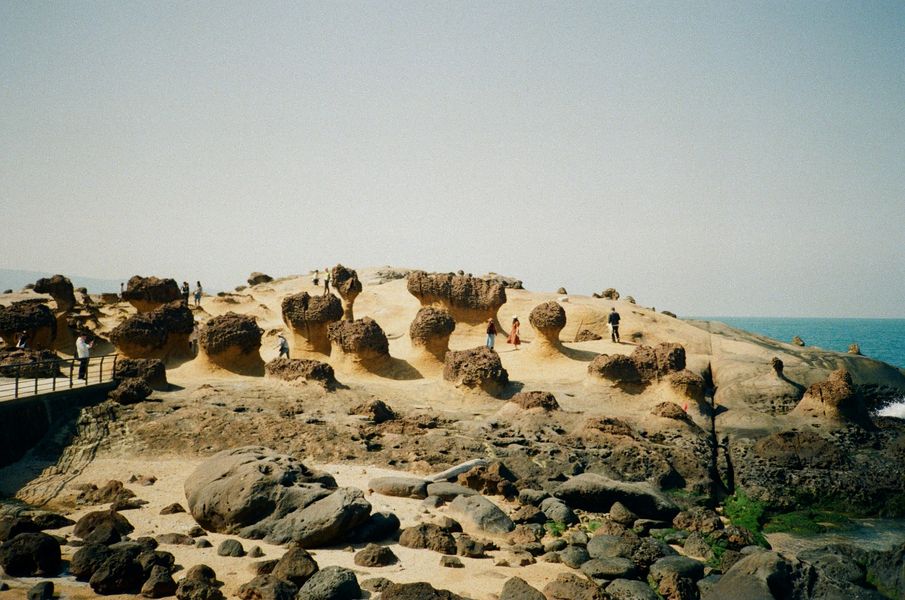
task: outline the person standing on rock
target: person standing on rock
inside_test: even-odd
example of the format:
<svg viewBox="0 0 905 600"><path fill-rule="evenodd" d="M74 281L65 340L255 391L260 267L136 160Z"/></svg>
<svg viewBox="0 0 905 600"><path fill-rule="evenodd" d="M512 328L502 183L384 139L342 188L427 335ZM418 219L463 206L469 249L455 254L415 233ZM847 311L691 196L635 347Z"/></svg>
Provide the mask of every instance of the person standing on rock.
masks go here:
<svg viewBox="0 0 905 600"><path fill-rule="evenodd" d="M184 281L181 290L183 302L185 306L189 306L190 287L187 281Z"/></svg>
<svg viewBox="0 0 905 600"><path fill-rule="evenodd" d="M324 278L324 295L328 294L330 290L330 272L328 268L325 268Z"/></svg>
<svg viewBox="0 0 905 600"><path fill-rule="evenodd" d="M488 325L486 329L487 336L486 343L486 347L491 350L495 349L494 348L495 336L497 335L497 331L494 323L491 317L488 321Z"/></svg>
<svg viewBox="0 0 905 600"><path fill-rule="evenodd" d="M203 289L200 281L196 281L196 288L194 292L194 299L196 307L200 307L201 303L201 298L203 293Z"/></svg>
<svg viewBox="0 0 905 600"><path fill-rule="evenodd" d="M619 328L620 318L621 318L615 307L611 307L611 312L608 317L608 324L610 328L611 332L611 339L613 342L620 343Z"/></svg>
<svg viewBox="0 0 905 600"><path fill-rule="evenodd" d="M87 374L90 355L90 351L93 346L93 341L89 342L88 339L87 334L81 332L76 341L76 354L79 361L78 379L87 380Z"/></svg>
<svg viewBox="0 0 905 600"><path fill-rule="evenodd" d="M280 334L278 337L279 343L278 341L279 358L284 357L288 359L290 358L289 349L289 345L284 335Z"/></svg>
<svg viewBox="0 0 905 600"><path fill-rule="evenodd" d="M512 323L507 341L511 344L515 346L515 350L518 350L520 345L520 322L517 316L513 316Z"/></svg>
<svg viewBox="0 0 905 600"><path fill-rule="evenodd" d="M19 333L16 344L16 348L21 349L27 348L28 336L27 331L23 331Z"/></svg>
<svg viewBox="0 0 905 600"><path fill-rule="evenodd" d="M315 269L313 276L313 284L316 286L320 285L319 284L319 270Z"/></svg>

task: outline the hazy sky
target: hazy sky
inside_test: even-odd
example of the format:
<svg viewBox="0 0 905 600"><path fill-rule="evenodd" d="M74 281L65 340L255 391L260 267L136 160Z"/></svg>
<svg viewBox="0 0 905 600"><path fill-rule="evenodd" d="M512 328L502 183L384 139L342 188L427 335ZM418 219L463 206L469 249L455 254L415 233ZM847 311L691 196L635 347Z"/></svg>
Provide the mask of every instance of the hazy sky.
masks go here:
<svg viewBox="0 0 905 600"><path fill-rule="evenodd" d="M340 262L355 267L389 264L436 270L495 271L521 277L529 288L587 293L613 287L645 304L687 315L905 316L905 4L898 2L525 2L5 2L0 4L0 266L114 278L155 274L231 288L256 269L280 276Z"/></svg>

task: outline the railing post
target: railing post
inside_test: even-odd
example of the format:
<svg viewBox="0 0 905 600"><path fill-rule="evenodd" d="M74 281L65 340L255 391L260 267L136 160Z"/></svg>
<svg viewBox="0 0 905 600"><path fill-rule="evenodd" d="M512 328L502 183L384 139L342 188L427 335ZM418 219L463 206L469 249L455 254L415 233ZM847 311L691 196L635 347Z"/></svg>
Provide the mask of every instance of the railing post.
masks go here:
<svg viewBox="0 0 905 600"><path fill-rule="evenodd" d="M58 361L54 361L51 363L52 371L52 391L56 391L56 374L59 369L59 365Z"/></svg>
<svg viewBox="0 0 905 600"><path fill-rule="evenodd" d="M17 364L16 366L14 390L14 399L18 399L19 383L19 378L21 366Z"/></svg>
<svg viewBox="0 0 905 600"><path fill-rule="evenodd" d="M40 369L36 366L41 363L39 362L38 361L35 365L35 371L34 378L35 376L34 385L34 394L37 395L38 393L38 388Z"/></svg>
<svg viewBox="0 0 905 600"><path fill-rule="evenodd" d="M111 372L111 381L115 379L115 374L118 356L118 354L114 354L112 371Z"/></svg>
<svg viewBox="0 0 905 600"><path fill-rule="evenodd" d="M105 356L101 356L99 372L99 376L98 383L102 383L103 381L103 367Z"/></svg>
<svg viewBox="0 0 905 600"><path fill-rule="evenodd" d="M70 364L69 375L69 386L71 390L73 386L73 375L74 363L75 359L69 359Z"/></svg>

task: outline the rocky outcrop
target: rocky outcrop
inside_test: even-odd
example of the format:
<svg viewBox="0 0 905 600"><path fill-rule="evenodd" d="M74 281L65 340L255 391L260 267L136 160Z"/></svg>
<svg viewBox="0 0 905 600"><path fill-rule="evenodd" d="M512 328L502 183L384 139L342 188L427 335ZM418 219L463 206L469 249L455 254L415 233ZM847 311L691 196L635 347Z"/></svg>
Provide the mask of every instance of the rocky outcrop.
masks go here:
<svg viewBox="0 0 905 600"><path fill-rule="evenodd" d="M550 392L538 391L531 391L529 392L520 392L513 396L510 402L527 411L542 412L558 411L560 407L554 395Z"/></svg>
<svg viewBox="0 0 905 600"><path fill-rule="evenodd" d="M116 362L113 375L115 380L124 380L130 378L139 378L145 381L152 389L159 390L166 390L170 388L167 380L165 366L162 360L158 359L139 359L119 358Z"/></svg>
<svg viewBox="0 0 905 600"><path fill-rule="evenodd" d="M379 323L368 317L354 321L342 321L331 324L328 328L328 336L332 344L333 352L343 358L353 363L358 364L370 369L384 364L390 359L388 340Z"/></svg>
<svg viewBox="0 0 905 600"><path fill-rule="evenodd" d="M258 326L254 317L229 312L224 315L216 316L207 321L200 331L199 338L201 352L212 364L232 372L250 375L262 375L264 364L260 354L262 331Z"/></svg>
<svg viewBox="0 0 905 600"><path fill-rule="evenodd" d="M170 278L160 279L156 277L149 277L133 276L128 281L122 295L122 300L126 301L133 305L139 313L150 312L164 305L181 299L181 294L179 286L176 281Z"/></svg>
<svg viewBox="0 0 905 600"><path fill-rule="evenodd" d="M362 285L355 270L348 269L339 263L331 269L331 284L336 291L340 294L343 304L343 319L349 321L354 321L353 305L355 300L362 290Z"/></svg>
<svg viewBox="0 0 905 600"><path fill-rule="evenodd" d="M670 372L666 379L670 387L679 397L697 402L704 402L705 382L702 376L686 369Z"/></svg>
<svg viewBox="0 0 905 600"><path fill-rule="evenodd" d="M51 310L43 303L31 301L19 301L7 307L0 306L0 337L6 347L15 347L19 335L24 332L26 336L28 347L36 349L51 349L57 336L57 321Z"/></svg>
<svg viewBox="0 0 905 600"><path fill-rule="evenodd" d="M855 424L863 427L873 427L870 416L861 396L854 387L850 373L844 369L840 369L833 372L826 381L816 383L809 387L800 401L790 414L794 416L807 418L830 424L842 426L851 424Z"/></svg>
<svg viewBox="0 0 905 600"><path fill-rule="evenodd" d="M53 352L49 350L41 350L10 348L0 348L0 377L44 378L59 377L64 375L60 370L60 358Z"/></svg>
<svg viewBox="0 0 905 600"><path fill-rule="evenodd" d="M499 395L509 382L508 373L503 367L498 354L483 346L468 350L447 352L444 362L443 379L457 386L475 390L481 390L494 396Z"/></svg>
<svg viewBox="0 0 905 600"><path fill-rule="evenodd" d="M853 343L849 345L848 352L851 354L857 355L861 355L860 345L856 343Z"/></svg>
<svg viewBox="0 0 905 600"><path fill-rule="evenodd" d="M554 495L566 502L571 507L596 512L606 511L617 501L641 517L659 519L672 519L679 511L678 507L663 493L648 483L619 481L595 473L584 473L573 477L558 487Z"/></svg>
<svg viewBox="0 0 905 600"><path fill-rule="evenodd" d="M604 338L598 334L591 331L587 329L583 329L577 333L574 342L596 341Z"/></svg>
<svg viewBox="0 0 905 600"><path fill-rule="evenodd" d="M330 475L311 470L292 457L276 453L267 448L250 446L220 452L203 463L186 479L185 490L189 511L199 524L208 530L276 543L294 542L304 549L337 543L369 518L371 507L360 490L353 488L338 488L334 479Z"/></svg>
<svg viewBox="0 0 905 600"><path fill-rule="evenodd" d="M50 295L56 303L58 311L69 313L75 306L76 302L73 285L69 279L62 275L55 275L50 278L41 278L35 283L34 292Z"/></svg>
<svg viewBox="0 0 905 600"><path fill-rule="evenodd" d="M409 330L411 342L413 347L426 353L439 361L443 361L448 350L449 339L456 326L455 321L447 310L427 306L420 309L411 324Z"/></svg>
<svg viewBox="0 0 905 600"><path fill-rule="evenodd" d="M538 335L531 346L532 352L548 353L553 352L561 352L564 348L559 339L559 334L566 324L566 312L558 302L550 301L536 306L529 315L529 322Z"/></svg>
<svg viewBox="0 0 905 600"><path fill-rule="evenodd" d="M801 337L796 335L792 337L791 343L794 345L798 346L803 347L806 345L804 341Z"/></svg>
<svg viewBox="0 0 905 600"><path fill-rule="evenodd" d="M601 354L594 358L588 366L588 372L593 376L608 380L620 385L633 384L640 384L642 380L637 367L629 356L618 354L613 355Z"/></svg>
<svg viewBox="0 0 905 600"><path fill-rule="evenodd" d="M173 360L191 357L189 338L194 328L194 320L190 309L180 301L175 301L148 312L141 312L129 318L111 331L110 338L116 347L118 352L128 358L156 358L166 362Z"/></svg>
<svg viewBox="0 0 905 600"><path fill-rule="evenodd" d="M248 286L253 286L265 283L268 283L273 281L272 277L266 274L259 272L252 272L247 279Z"/></svg>
<svg viewBox="0 0 905 600"><path fill-rule="evenodd" d="M698 382L694 374L671 375L677 373L684 372L686 363L684 346L673 343L662 343L655 347L637 346L630 356L600 354L588 365L588 372L593 376L608 380L619 385L647 384L668 376L673 378L678 389L687 388L689 392L696 393L693 389ZM703 393L703 379L700 386Z"/></svg>
<svg viewBox="0 0 905 600"><path fill-rule="evenodd" d="M331 351L331 346L328 334L328 328L329 324L340 320L343 316L343 309L340 300L331 294L320 296L312 296L305 292L283 298L282 305L282 315L284 323L289 327L293 335L293 349L297 352L311 352L329 355Z"/></svg>
<svg viewBox="0 0 905 600"><path fill-rule="evenodd" d="M614 301L619 299L620 295L618 291L613 288L606 288L601 294L601 298Z"/></svg>
<svg viewBox="0 0 905 600"><path fill-rule="evenodd" d="M491 318L495 319L497 311L506 301L505 287L497 281L477 278L467 275L460 275L433 273L427 273L423 271L414 271L407 276L407 290L421 302L422 306L434 306L446 309L457 322L472 325L481 325Z"/></svg>
<svg viewBox="0 0 905 600"><path fill-rule="evenodd" d="M123 379L119 382L116 388L108 394L108 398L113 401L123 405L133 404L142 401L152 394L152 389L144 379L136 377Z"/></svg>
<svg viewBox="0 0 905 600"><path fill-rule="evenodd" d="M338 386L333 369L329 364L314 360L278 358L268 362L265 366L265 372L267 376L286 381L309 381L318 383L326 389L331 390Z"/></svg>

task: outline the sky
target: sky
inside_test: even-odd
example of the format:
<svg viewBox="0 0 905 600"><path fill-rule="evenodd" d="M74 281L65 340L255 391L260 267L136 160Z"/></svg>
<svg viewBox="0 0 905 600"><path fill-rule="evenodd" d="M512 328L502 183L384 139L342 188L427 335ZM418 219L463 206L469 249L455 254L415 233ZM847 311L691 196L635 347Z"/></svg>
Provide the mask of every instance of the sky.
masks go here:
<svg viewBox="0 0 905 600"><path fill-rule="evenodd" d="M905 317L905 4L898 2L104 2L8 2L0 6L0 267L116 279L141 274L204 282L208 289L239 286L252 270L280 276L340 263L353 267L391 265L439 271L497 272L521 278L528 289L588 294L612 287L648 305L685 315Z"/></svg>

